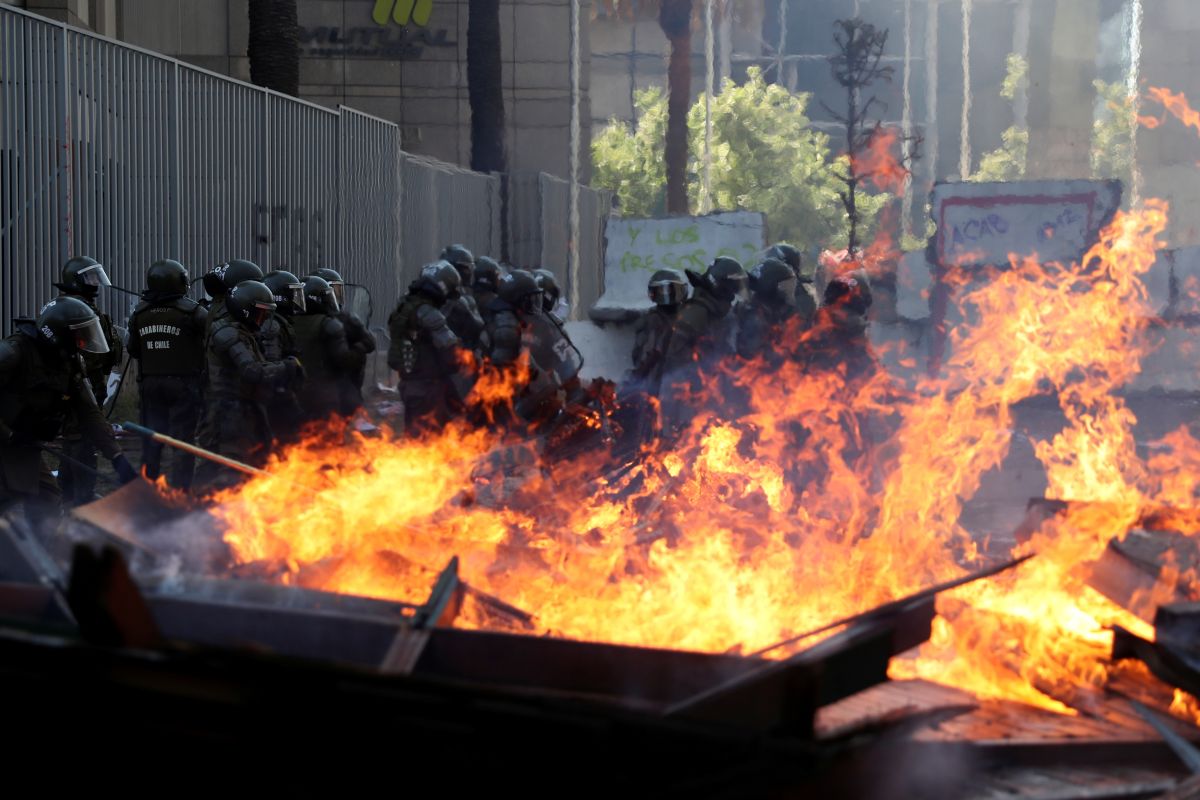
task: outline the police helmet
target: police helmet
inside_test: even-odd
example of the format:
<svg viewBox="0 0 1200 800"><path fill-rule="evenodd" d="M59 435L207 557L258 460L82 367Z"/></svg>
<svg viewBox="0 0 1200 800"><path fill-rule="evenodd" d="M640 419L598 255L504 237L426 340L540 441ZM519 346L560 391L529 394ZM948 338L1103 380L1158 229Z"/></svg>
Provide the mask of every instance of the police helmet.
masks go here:
<svg viewBox="0 0 1200 800"><path fill-rule="evenodd" d="M715 259L702 277L713 292L719 297L727 301L731 301L739 297L745 299L748 293L748 277L740 262L736 258L722 256Z"/></svg>
<svg viewBox="0 0 1200 800"><path fill-rule="evenodd" d="M517 310L527 314L542 309L542 292L534 275L528 271L515 268L501 278L498 289L498 294L501 299Z"/></svg>
<svg viewBox="0 0 1200 800"><path fill-rule="evenodd" d="M208 295L215 298L226 295L242 281L252 281L261 282L264 276L262 270L253 262L243 259L233 259L225 263L217 265L202 278L203 287Z"/></svg>
<svg viewBox="0 0 1200 800"><path fill-rule="evenodd" d="M749 287L756 297L767 303L794 302L797 284L797 276L788 264L778 258L767 258L755 266L749 273Z"/></svg>
<svg viewBox="0 0 1200 800"><path fill-rule="evenodd" d="M462 286L462 279L460 271L447 260L439 260L425 265L422 269L419 283L424 289L441 302L458 297Z"/></svg>
<svg viewBox="0 0 1200 800"><path fill-rule="evenodd" d="M342 277L338 271L331 268L322 268L315 271L313 275L322 278L328 282L333 291L338 304L339 309L345 307L345 283Z"/></svg>
<svg viewBox="0 0 1200 800"><path fill-rule="evenodd" d="M229 311L234 320L242 323L254 330L258 330L269 319L276 309L273 292L263 283L256 280L248 280L240 283L228 292L226 302Z"/></svg>
<svg viewBox="0 0 1200 800"><path fill-rule="evenodd" d="M487 256L481 256L475 262L475 274L473 286L475 288L496 291L498 287L499 281L505 271L498 262Z"/></svg>
<svg viewBox="0 0 1200 800"><path fill-rule="evenodd" d="M263 282L271 291L277 306L277 311L286 316L302 315L306 313L305 285L297 276L290 272L282 270L273 270L264 277Z"/></svg>
<svg viewBox="0 0 1200 800"><path fill-rule="evenodd" d="M550 312L556 305L561 295L561 291L553 272L543 268L539 268L532 271L536 281L543 295L542 304L544 310Z"/></svg>
<svg viewBox="0 0 1200 800"><path fill-rule="evenodd" d="M159 295L186 294L190 286L190 281L187 269L178 261L171 259L162 259L155 261L146 271L146 287L148 292Z"/></svg>
<svg viewBox="0 0 1200 800"><path fill-rule="evenodd" d="M802 255L799 249L792 245L784 242L780 242L771 246L766 252L764 260L771 258L777 259L783 262L795 273L799 276L803 260Z"/></svg>
<svg viewBox="0 0 1200 800"><path fill-rule="evenodd" d="M322 314L335 315L340 310L335 293L329 283L325 279L312 274L304 280L305 309L304 313L309 315Z"/></svg>
<svg viewBox="0 0 1200 800"><path fill-rule="evenodd" d="M474 279L475 259L471 251L461 244L451 244L444 248L439 257L440 260L450 263L459 271L463 287L473 285Z"/></svg>
<svg viewBox="0 0 1200 800"><path fill-rule="evenodd" d="M667 269L657 270L651 277L647 286L649 299L659 307L674 307L685 301L688 295L687 282L682 274L675 270Z"/></svg>
<svg viewBox="0 0 1200 800"><path fill-rule="evenodd" d="M66 294L83 296L95 299L101 286L110 286L111 283L102 265L93 258L85 256L80 256L69 259L63 266L60 275L60 281L54 284L58 288Z"/></svg>
<svg viewBox="0 0 1200 800"><path fill-rule="evenodd" d="M83 301L68 296L53 299L41 309L36 321L39 336L63 354L70 355L80 352L101 354L109 352L109 347L97 314Z"/></svg>
<svg viewBox="0 0 1200 800"><path fill-rule="evenodd" d="M870 285L866 275L860 270L853 270L833 277L826 286L824 294L824 305L851 311L862 315L866 314L873 301Z"/></svg>

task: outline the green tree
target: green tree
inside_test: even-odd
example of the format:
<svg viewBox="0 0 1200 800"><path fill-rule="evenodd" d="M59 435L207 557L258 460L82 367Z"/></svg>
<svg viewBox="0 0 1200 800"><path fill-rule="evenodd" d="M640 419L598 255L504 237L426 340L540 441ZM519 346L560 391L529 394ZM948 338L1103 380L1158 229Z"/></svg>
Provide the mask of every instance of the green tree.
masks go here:
<svg viewBox="0 0 1200 800"><path fill-rule="evenodd" d="M714 210L751 210L766 214L771 237L785 239L805 248L815 245L832 248L846 247L848 220L838 192L843 186L836 177L847 169L845 157L830 160L829 136L812 128L806 110L810 94L791 94L781 86L767 83L756 67L740 87L727 80L721 93L713 98L712 194ZM593 184L616 192L625 216L650 216L663 214L666 180L663 153L667 100L660 89L650 88L636 96L637 123L634 127L614 119L593 142ZM703 97L689 111L688 199L693 213L699 207L704 129ZM858 206L863 220L871 227L890 194L860 194Z"/></svg>
<svg viewBox="0 0 1200 800"><path fill-rule="evenodd" d="M1007 181L1021 179L1026 175L1029 132L1023 125L1014 125L1002 132L1002 146L982 156L978 170L969 177L973 181ZM1015 101L1018 93L1028 88L1028 63L1019 53L1010 53L1007 58L1007 68L1000 95L1011 103Z"/></svg>
<svg viewBox="0 0 1200 800"><path fill-rule="evenodd" d="M1131 185L1133 161L1132 151L1134 130L1137 124L1134 100L1125 84L1120 82L1108 83L1097 79L1094 84L1100 106L1094 119L1090 157L1092 171L1095 178L1120 178L1127 188Z"/></svg>

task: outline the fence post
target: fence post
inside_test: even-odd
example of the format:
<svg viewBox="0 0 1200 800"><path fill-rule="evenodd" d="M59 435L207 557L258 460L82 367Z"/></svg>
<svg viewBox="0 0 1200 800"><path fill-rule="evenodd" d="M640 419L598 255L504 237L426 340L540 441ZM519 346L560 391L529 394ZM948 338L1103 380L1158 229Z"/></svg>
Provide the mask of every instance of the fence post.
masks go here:
<svg viewBox="0 0 1200 800"><path fill-rule="evenodd" d="M57 187L59 218L58 226L59 252L64 263L72 254L72 206L71 183L72 176L71 139L71 120L69 110L68 28L65 23L57 27L56 38L59 48L56 67L59 72L56 88L56 100L59 168L57 172Z"/></svg>

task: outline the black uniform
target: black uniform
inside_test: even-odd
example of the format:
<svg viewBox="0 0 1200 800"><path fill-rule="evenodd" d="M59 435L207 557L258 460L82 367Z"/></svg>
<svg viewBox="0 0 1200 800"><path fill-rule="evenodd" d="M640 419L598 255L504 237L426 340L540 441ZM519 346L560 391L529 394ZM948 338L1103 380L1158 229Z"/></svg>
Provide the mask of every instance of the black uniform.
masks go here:
<svg viewBox="0 0 1200 800"><path fill-rule="evenodd" d="M212 324L206 348L207 382L205 394L206 407L198 433L198 444L206 449L246 463L259 464L265 461L272 434L263 405L277 387L288 385L296 377L291 362L270 363L264 357L252 331L227 315ZM202 490L231 485L240 477L209 461L203 461L196 470L195 487Z"/></svg>
<svg viewBox="0 0 1200 800"><path fill-rule="evenodd" d="M440 427L459 411L467 393L466 380L462 373L462 360L465 354L461 341L450 328L437 302L414 285L389 318L391 344L388 355L388 365L401 375L400 389L405 408L405 425L411 431Z"/></svg>
<svg viewBox="0 0 1200 800"><path fill-rule="evenodd" d="M660 385L666 357L672 337L674 323L679 310L679 306L662 306L656 305L640 319L636 330L632 356L633 366L630 377L642 385L644 389L656 394Z"/></svg>
<svg viewBox="0 0 1200 800"><path fill-rule="evenodd" d="M95 495L98 463L94 443L84 433L78 421L72 417L68 419L63 435L65 454L77 464L65 459L60 462L58 480L65 502L71 506L91 502ZM97 313L110 352L101 354L86 352L81 354L86 377L98 407L102 407L108 398L108 377L113 368L121 364L123 353L122 340L109 316L96 308L95 299L87 296L63 293L59 295L72 297L88 304Z"/></svg>
<svg viewBox="0 0 1200 800"><path fill-rule="evenodd" d="M784 334L790 320L796 320L798 325L801 315L798 308L785 304L769 304L758 299L740 316L737 334L737 352L742 358L751 359L761 356L767 358L769 363L777 365L782 361Z"/></svg>
<svg viewBox="0 0 1200 800"><path fill-rule="evenodd" d="M361 374L365 360L365 354L350 346L344 326L335 316L318 313L294 317L295 341L299 357L307 373L306 380L297 395L306 420L324 419L334 414L349 413L342 404L355 375Z"/></svg>
<svg viewBox="0 0 1200 800"><path fill-rule="evenodd" d="M342 414L351 415L362 406L364 401L362 388L365 380L367 357L377 349L377 342L365 323L354 313L341 309L336 317L344 328L350 348L361 356L359 366L344 376L340 384Z"/></svg>
<svg viewBox="0 0 1200 800"><path fill-rule="evenodd" d="M486 352L488 344L485 322L480 312L474 297L464 290L459 296L448 300L441 310L450 328L467 349L478 352Z"/></svg>
<svg viewBox="0 0 1200 800"><path fill-rule="evenodd" d="M290 384L277 386L269 393L264 403L275 437L282 441L290 441L291 435L304 423L304 415L295 390ZM290 357L300 357L292 319L276 311L258 332L257 339L264 358L270 363L279 363Z"/></svg>
<svg viewBox="0 0 1200 800"><path fill-rule="evenodd" d="M61 496L59 487L43 459L38 444L56 439L69 418L93 453L97 449L111 460L121 453L110 427L100 411L79 355L64 356L40 345L36 326L29 320L18 320L17 332L0 342L0 508L23 500L30 518L56 511Z"/></svg>
<svg viewBox="0 0 1200 800"><path fill-rule="evenodd" d="M152 429L186 441L192 441L202 406L204 355L204 335L208 314L196 301L180 295L148 298L136 308L130 319L128 344L131 357L139 361L140 416L142 424ZM181 451L173 451L169 480L174 487L185 489L191 485L195 457ZM143 463L147 477L154 479L160 475L163 445L148 438L143 441Z"/></svg>

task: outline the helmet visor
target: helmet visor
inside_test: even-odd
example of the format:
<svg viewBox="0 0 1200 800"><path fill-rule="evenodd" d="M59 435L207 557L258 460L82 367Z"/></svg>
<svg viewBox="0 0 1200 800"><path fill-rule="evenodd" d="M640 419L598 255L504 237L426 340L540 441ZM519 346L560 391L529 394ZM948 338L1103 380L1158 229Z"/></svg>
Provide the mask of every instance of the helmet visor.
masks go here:
<svg viewBox="0 0 1200 800"><path fill-rule="evenodd" d="M525 295L519 299L518 304L519 310L527 314L535 312L543 308L543 293L539 291Z"/></svg>
<svg viewBox="0 0 1200 800"><path fill-rule="evenodd" d="M78 351L99 354L109 353L109 347L98 318L94 317L89 320L70 325L69 329L75 345Z"/></svg>
<svg viewBox="0 0 1200 800"><path fill-rule="evenodd" d="M285 286L282 298L291 305L293 312L297 314L304 314L306 310L306 302L303 284L296 283Z"/></svg>
<svg viewBox="0 0 1200 800"><path fill-rule="evenodd" d="M345 285L343 281L329 281L338 309L345 307Z"/></svg>
<svg viewBox="0 0 1200 800"><path fill-rule="evenodd" d="M340 312L341 307L336 290L332 288L325 294L325 300L326 312L329 314L336 314Z"/></svg>
<svg viewBox="0 0 1200 800"><path fill-rule="evenodd" d="M247 311L247 324L255 329L259 329L271 316L275 309L275 303L270 304L259 302L255 302Z"/></svg>
<svg viewBox="0 0 1200 800"><path fill-rule="evenodd" d="M731 297L745 301L749 299L750 295L748 283L748 277L744 275L739 275L722 279L727 289L730 293Z"/></svg>
<svg viewBox="0 0 1200 800"><path fill-rule="evenodd" d="M665 306L677 305L685 299L686 287L680 283L665 281L650 284L649 291L649 297L656 305Z"/></svg>
<svg viewBox="0 0 1200 800"><path fill-rule="evenodd" d="M80 284L97 288L111 286L111 283L102 265L96 264L85 267L78 271L75 276Z"/></svg>

